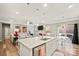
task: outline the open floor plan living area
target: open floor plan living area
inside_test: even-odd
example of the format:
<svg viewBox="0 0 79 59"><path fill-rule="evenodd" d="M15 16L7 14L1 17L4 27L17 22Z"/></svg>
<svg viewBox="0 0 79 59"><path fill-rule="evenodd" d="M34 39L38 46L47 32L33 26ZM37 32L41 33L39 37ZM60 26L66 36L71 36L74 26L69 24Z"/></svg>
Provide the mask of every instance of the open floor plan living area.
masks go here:
<svg viewBox="0 0 79 59"><path fill-rule="evenodd" d="M79 56L79 3L0 3L0 56Z"/></svg>

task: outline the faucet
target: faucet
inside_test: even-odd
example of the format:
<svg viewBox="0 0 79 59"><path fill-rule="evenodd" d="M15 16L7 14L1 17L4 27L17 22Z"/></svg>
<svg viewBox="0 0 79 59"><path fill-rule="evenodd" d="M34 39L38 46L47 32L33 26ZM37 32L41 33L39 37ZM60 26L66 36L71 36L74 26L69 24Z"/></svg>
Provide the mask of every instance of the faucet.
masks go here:
<svg viewBox="0 0 79 59"><path fill-rule="evenodd" d="M38 34L42 37L40 38L43 39L43 34L41 33Z"/></svg>

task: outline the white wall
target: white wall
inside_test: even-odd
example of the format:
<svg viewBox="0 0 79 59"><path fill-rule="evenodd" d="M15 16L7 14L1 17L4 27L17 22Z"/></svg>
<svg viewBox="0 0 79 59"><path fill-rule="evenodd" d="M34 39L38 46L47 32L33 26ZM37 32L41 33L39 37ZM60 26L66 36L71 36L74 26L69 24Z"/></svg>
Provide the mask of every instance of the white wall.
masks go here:
<svg viewBox="0 0 79 59"><path fill-rule="evenodd" d="M0 23L0 41L2 41L2 23Z"/></svg>
<svg viewBox="0 0 79 59"><path fill-rule="evenodd" d="M2 23L10 24L10 33L11 35L14 31L15 25L19 24L24 25L26 25L26 21L21 19L12 19L8 20L0 20L1 24ZM0 26L0 28L1 28L1 27Z"/></svg>
<svg viewBox="0 0 79 59"><path fill-rule="evenodd" d="M75 18L71 19L67 20L69 19L66 20L66 19L63 20L62 18L60 21L60 18L58 22L58 20L52 21L54 20L51 20L52 24L52 33L56 35L57 35L57 31L58 25L67 23L68 24L79 23L79 22L78 18ZM0 22L7 23L11 24L11 30L10 30L12 34L14 30L14 26L17 24L27 25L26 24L26 20L24 19L10 19L9 21L5 21L1 20ZM32 20L34 23L34 24L41 23L38 21L39 22ZM44 20L44 24L50 24L50 22L45 21L47 22L45 22Z"/></svg>
<svg viewBox="0 0 79 59"><path fill-rule="evenodd" d="M79 37L79 23L78 25L78 39Z"/></svg>

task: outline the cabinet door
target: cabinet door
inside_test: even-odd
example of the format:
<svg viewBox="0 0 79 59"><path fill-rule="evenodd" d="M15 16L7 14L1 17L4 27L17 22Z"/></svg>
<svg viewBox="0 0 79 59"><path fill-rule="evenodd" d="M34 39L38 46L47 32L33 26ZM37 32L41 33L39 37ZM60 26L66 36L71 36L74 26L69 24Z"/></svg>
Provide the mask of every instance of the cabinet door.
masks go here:
<svg viewBox="0 0 79 59"><path fill-rule="evenodd" d="M34 49L34 56L45 56L46 54L46 45L44 44L35 48Z"/></svg>
<svg viewBox="0 0 79 59"><path fill-rule="evenodd" d="M53 40L52 40L46 43L46 54L47 56L51 56L53 54L57 47L57 40L55 39Z"/></svg>
<svg viewBox="0 0 79 59"><path fill-rule="evenodd" d="M19 52L21 56L32 56L32 49L27 48L27 47L20 43L20 48Z"/></svg>

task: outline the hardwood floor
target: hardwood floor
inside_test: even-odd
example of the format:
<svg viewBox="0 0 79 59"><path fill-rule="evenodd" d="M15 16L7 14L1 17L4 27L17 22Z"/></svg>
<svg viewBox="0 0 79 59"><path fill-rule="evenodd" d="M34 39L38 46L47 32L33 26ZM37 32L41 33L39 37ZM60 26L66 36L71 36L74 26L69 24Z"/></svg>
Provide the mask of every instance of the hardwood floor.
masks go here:
<svg viewBox="0 0 79 59"><path fill-rule="evenodd" d="M55 52L59 52L61 55L61 53L65 56L79 56L79 45L76 45L74 43L72 48L70 45L63 48L58 48L58 50L57 48ZM70 46L70 47L69 48L69 46ZM60 56L60 55L59 54L59 56Z"/></svg>
<svg viewBox="0 0 79 59"><path fill-rule="evenodd" d="M67 41L66 39L63 45L60 45L62 46L57 48L56 52L60 52L61 53L65 56L79 56L79 45L75 44L72 44L72 42L69 38Z"/></svg>
<svg viewBox="0 0 79 59"><path fill-rule="evenodd" d="M3 50L3 42L0 42L0 56L5 56L6 55L5 51L5 47Z"/></svg>
<svg viewBox="0 0 79 59"><path fill-rule="evenodd" d="M18 56L18 51L16 47L14 46L13 45L9 39L7 39L2 43L0 43L0 55L3 56Z"/></svg>

